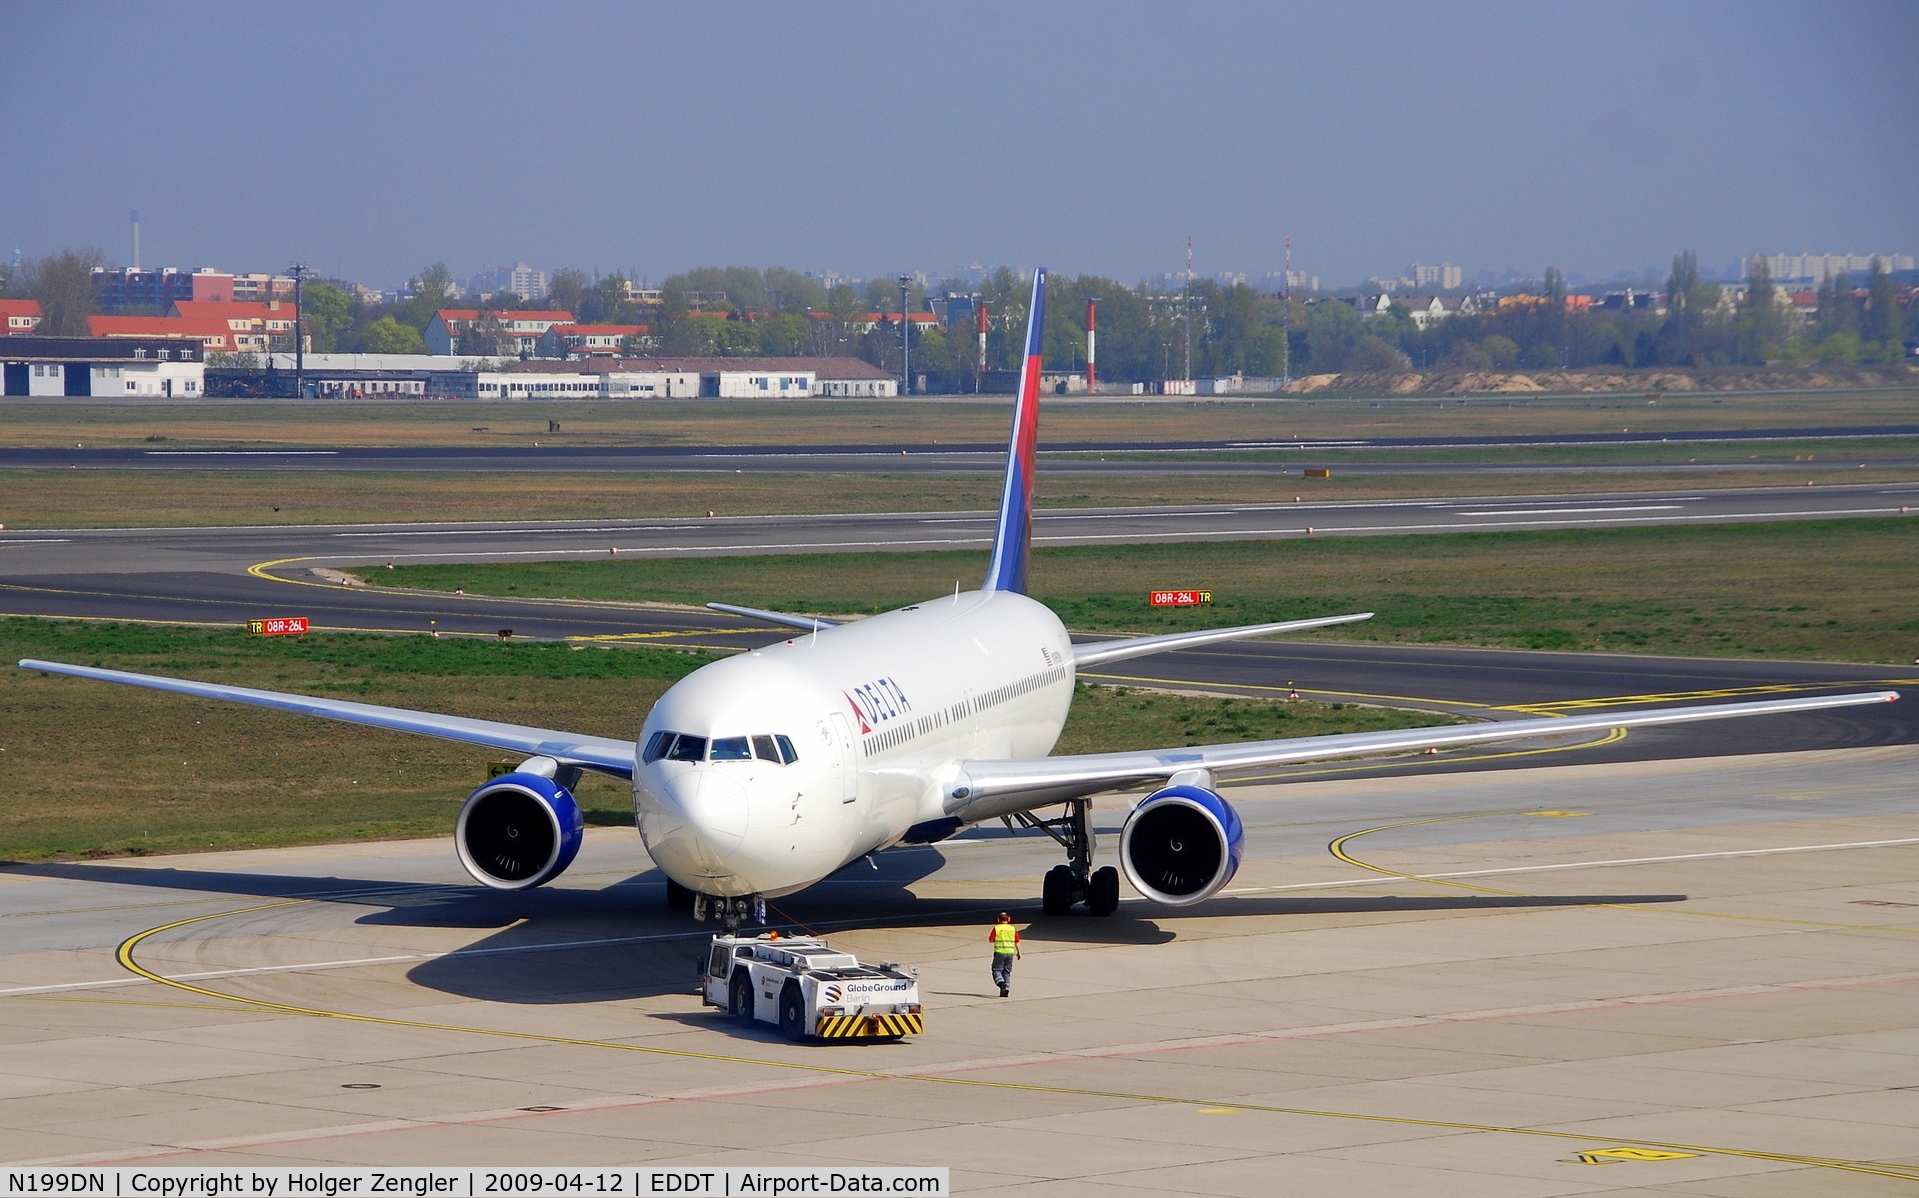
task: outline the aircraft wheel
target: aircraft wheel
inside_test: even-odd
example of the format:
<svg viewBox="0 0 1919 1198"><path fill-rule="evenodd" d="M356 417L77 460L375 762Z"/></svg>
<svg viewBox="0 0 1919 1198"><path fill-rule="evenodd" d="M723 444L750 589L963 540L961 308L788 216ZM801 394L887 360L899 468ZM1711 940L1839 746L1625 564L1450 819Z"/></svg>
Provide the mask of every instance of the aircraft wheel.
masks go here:
<svg viewBox="0 0 1919 1198"><path fill-rule="evenodd" d="M807 1033L805 1022L805 1005L798 985L789 982L783 990L779 1007L779 1026L783 1035L794 1041L805 1040Z"/></svg>
<svg viewBox="0 0 1919 1198"><path fill-rule="evenodd" d="M674 909L689 909L694 905L695 891L669 878L665 881L667 907Z"/></svg>
<svg viewBox="0 0 1919 1198"><path fill-rule="evenodd" d="M1043 878L1042 903L1044 914L1051 916L1067 915L1074 903L1072 870L1069 866L1060 865L1049 870Z"/></svg>
<svg viewBox="0 0 1919 1198"><path fill-rule="evenodd" d="M729 989L729 1014L749 1027L755 1022L755 991L749 975L743 968L733 976Z"/></svg>
<svg viewBox="0 0 1919 1198"><path fill-rule="evenodd" d="M1116 868L1109 866L1098 869L1092 874L1087 903L1090 913L1096 916L1110 916L1115 913L1119 905L1119 877Z"/></svg>

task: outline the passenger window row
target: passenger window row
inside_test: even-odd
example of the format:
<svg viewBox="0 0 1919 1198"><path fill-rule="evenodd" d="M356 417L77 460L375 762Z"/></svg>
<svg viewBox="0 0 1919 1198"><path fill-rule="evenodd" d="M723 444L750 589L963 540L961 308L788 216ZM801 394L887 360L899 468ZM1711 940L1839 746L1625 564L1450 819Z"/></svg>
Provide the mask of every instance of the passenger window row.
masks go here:
<svg viewBox="0 0 1919 1198"><path fill-rule="evenodd" d="M721 761L747 761L756 759L788 766L797 760L797 753L790 738L782 734L711 738L709 759L709 738L661 730L650 738L642 755L643 762L650 764L663 758L674 761L695 762L706 760Z"/></svg>

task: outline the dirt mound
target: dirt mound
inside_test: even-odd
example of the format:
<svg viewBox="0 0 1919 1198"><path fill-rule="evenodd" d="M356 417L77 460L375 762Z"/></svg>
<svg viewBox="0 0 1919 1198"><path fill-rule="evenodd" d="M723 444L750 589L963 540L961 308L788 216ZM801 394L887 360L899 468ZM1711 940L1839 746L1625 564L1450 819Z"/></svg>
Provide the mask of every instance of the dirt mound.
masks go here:
<svg viewBox="0 0 1919 1198"><path fill-rule="evenodd" d="M1569 393L1609 393L1781 391L1910 386L1919 385L1919 368L1903 364L1864 366L1827 365L1625 369L1617 368L1515 372L1468 370L1369 372L1311 375L1297 378L1283 390L1291 395L1324 392L1363 395Z"/></svg>

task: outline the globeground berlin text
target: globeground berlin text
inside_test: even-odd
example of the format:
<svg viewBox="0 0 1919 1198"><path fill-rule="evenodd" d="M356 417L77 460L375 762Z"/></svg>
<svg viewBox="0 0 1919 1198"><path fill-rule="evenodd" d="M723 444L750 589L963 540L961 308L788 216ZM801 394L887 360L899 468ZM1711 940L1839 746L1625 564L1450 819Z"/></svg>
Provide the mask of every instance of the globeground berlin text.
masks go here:
<svg viewBox="0 0 1919 1198"><path fill-rule="evenodd" d="M287 1168L80 1168L7 1170L0 1198L381 1198L527 1198L546 1195L561 1198L778 1198L842 1195L912 1195L924 1198L947 1198L950 1192L949 1168L853 1167L682 1168L643 1166L616 1168L414 1168L382 1169L335 1167Z"/></svg>

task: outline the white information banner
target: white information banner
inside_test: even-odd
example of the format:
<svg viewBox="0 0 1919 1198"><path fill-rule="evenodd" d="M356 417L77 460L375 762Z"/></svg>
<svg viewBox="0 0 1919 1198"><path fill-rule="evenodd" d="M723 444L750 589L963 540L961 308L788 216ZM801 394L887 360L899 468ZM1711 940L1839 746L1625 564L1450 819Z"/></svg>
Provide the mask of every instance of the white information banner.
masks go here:
<svg viewBox="0 0 1919 1198"><path fill-rule="evenodd" d="M527 1198L546 1195L562 1198L783 1198L818 1195L912 1195L945 1198L951 1193L947 1167L701 1167L631 1166L618 1168L485 1168L217 1167L6 1169L0 1198L383 1198Z"/></svg>

